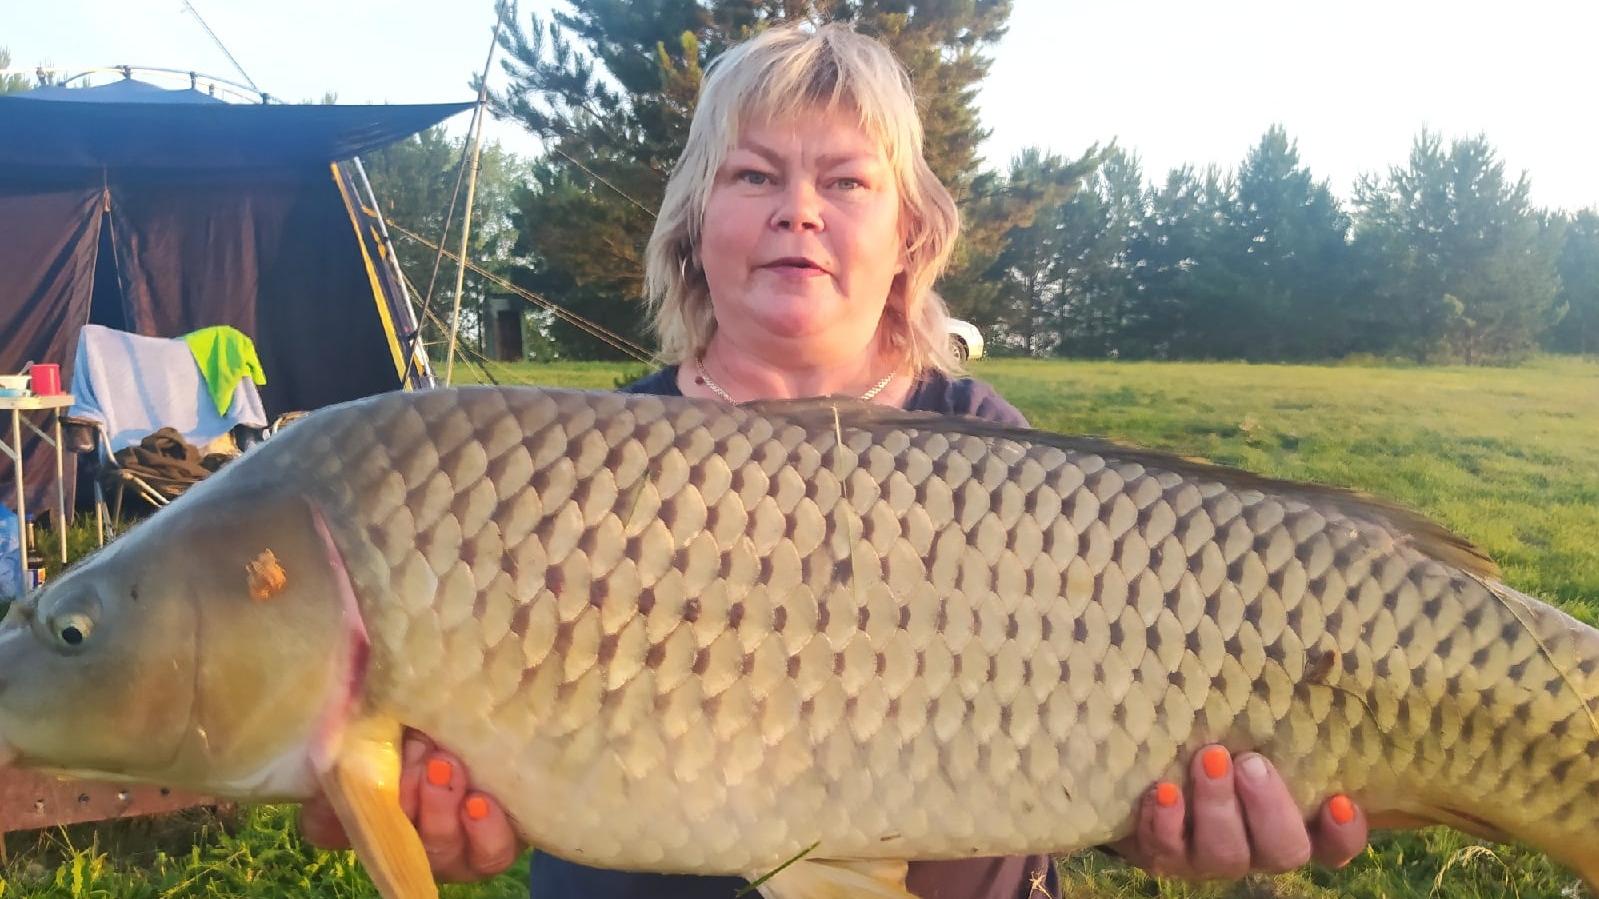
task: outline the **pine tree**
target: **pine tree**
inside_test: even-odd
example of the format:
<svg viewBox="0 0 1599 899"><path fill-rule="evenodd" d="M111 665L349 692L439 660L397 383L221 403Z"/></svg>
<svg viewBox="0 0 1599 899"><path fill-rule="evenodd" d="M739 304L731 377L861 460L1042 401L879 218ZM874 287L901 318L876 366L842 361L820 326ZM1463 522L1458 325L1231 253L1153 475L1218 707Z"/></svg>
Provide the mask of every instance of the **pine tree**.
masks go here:
<svg viewBox="0 0 1599 899"><path fill-rule="evenodd" d="M1578 212L1566 226L1558 263L1561 284L1557 306L1564 311L1564 317L1547 333L1546 346L1557 351L1584 354L1599 353L1599 210L1590 208Z"/></svg>
<svg viewBox="0 0 1599 899"><path fill-rule="evenodd" d="M1283 128L1274 125L1247 155L1233 184L1232 213L1225 249L1235 281L1233 314L1217 321L1216 344L1239 358L1274 360L1301 359L1337 355L1345 351L1343 317L1349 282L1348 220L1325 182L1315 182Z"/></svg>
<svg viewBox="0 0 1599 899"><path fill-rule="evenodd" d="M1393 347L1421 359L1457 359L1469 364L1514 361L1533 351L1537 339L1558 316L1554 297L1558 287L1553 236L1530 208L1526 176L1510 182L1490 144L1481 136L1453 141L1446 151L1439 136L1425 131L1414 142L1407 168L1393 167L1385 180L1365 175L1356 186L1356 241L1373 271L1378 320L1393 337Z"/></svg>
<svg viewBox="0 0 1599 899"><path fill-rule="evenodd" d="M1114 146L1106 155L1095 173L1058 213L1059 236L1051 270L1061 287L1053 323L1058 335L1057 351L1073 356L1116 357L1123 353L1135 300L1135 261L1132 255L1133 240L1148 216L1149 197L1138 158Z"/></svg>
<svg viewBox="0 0 1599 899"><path fill-rule="evenodd" d="M1060 251L1062 214L1099 161L1099 151L1091 149L1076 161L1029 147L1014 158L1007 181L981 206L991 222L1006 222L994 261L981 273L986 287L992 291L992 305L983 319L991 323L991 342L997 352L1012 350L1037 357L1053 352L1059 341L1060 278L1053 264Z"/></svg>
<svg viewBox="0 0 1599 899"><path fill-rule="evenodd" d="M993 353L1011 349L1031 356L1046 354L1052 347L1054 336L1046 322L1058 288L1051 277L1049 262L1054 253L1060 203L1043 203L1042 193L1064 163L1059 156L1028 147L1013 160L1006 191L1014 194L1037 193L1039 208L1032 221L1011 228L991 269L997 286L998 310L987 339ZM1049 346L1040 340L1049 337Z"/></svg>
<svg viewBox="0 0 1599 899"><path fill-rule="evenodd" d="M1122 344L1122 355L1168 359L1215 357L1223 351L1217 346L1214 322L1217 311L1233 301L1234 276L1227 270L1224 249L1228 235L1225 229L1231 213L1232 195L1221 172L1212 165L1200 173L1188 165L1170 171L1163 185L1150 193L1147 217L1129 240L1129 253L1135 273L1135 291L1128 311Z"/></svg>
<svg viewBox="0 0 1599 899"><path fill-rule="evenodd" d="M1164 187L1152 195L1142 227L1123 226L1130 255L1122 270L1133 273L1129 287L1124 281L1118 295L1127 297L1118 327L1138 336L1128 348L1161 356L1266 360L1306 359L1346 352L1344 319L1352 282L1349 275L1348 221L1325 183L1314 180L1285 131L1275 126L1251 149L1233 176L1211 168L1202 177L1186 167L1173 172Z"/></svg>

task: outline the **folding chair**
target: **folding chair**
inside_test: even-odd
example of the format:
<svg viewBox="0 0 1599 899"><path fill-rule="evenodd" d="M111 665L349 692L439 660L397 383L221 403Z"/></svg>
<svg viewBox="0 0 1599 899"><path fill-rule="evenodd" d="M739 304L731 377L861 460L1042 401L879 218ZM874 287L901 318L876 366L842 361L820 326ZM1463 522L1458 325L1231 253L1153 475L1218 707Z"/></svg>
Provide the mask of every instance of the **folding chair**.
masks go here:
<svg viewBox="0 0 1599 899"><path fill-rule="evenodd" d="M81 330L75 358L72 388L76 401L62 421L72 433L64 438L72 450L93 461L98 538L104 544L108 511L113 535L120 524L124 497L129 491L154 509L168 504L195 482L143 476L118 463L117 453L154 435L177 438L201 450L228 436L240 451L265 438L268 420L255 384L248 378L240 380L225 415L218 410L193 355L184 339L149 337L90 324ZM107 509L106 486L115 487L114 510Z"/></svg>

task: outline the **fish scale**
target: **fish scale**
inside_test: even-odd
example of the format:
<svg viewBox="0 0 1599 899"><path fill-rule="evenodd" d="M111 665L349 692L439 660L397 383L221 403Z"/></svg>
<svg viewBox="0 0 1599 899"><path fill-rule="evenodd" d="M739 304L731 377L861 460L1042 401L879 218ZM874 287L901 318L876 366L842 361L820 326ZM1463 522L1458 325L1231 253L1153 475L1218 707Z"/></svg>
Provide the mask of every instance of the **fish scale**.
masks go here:
<svg viewBox="0 0 1599 899"><path fill-rule="evenodd" d="M840 403L747 408L567 391L472 388L375 399L285 432L255 458L322 503L376 642L365 700L452 747L538 846L594 865L655 870L761 872L811 846L817 858L938 857L1068 850L1121 836L1150 783L1181 776L1190 753L1209 740L1263 752L1278 765L1306 814L1329 792L1350 792L1368 809L1436 817L1436 807L1529 839L1593 832L1597 805L1570 800L1543 784L1554 769L1595 795L1596 736L1586 706L1598 691L1592 635L1556 612L1472 575L1377 509L1330 494L1241 483L1229 473L1095 444L1040 440L945 420L883 416ZM451 700L484 689L485 702Z"/></svg>

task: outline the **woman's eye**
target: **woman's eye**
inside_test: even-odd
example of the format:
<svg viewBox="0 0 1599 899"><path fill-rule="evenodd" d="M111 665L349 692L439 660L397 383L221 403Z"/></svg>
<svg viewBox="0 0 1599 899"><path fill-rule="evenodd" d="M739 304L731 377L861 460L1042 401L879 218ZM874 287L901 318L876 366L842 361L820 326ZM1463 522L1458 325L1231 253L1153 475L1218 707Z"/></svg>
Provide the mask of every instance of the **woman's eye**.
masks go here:
<svg viewBox="0 0 1599 899"><path fill-rule="evenodd" d="M770 182L770 178L764 173L752 170L744 170L737 174L738 180L751 185L762 186Z"/></svg>
<svg viewBox="0 0 1599 899"><path fill-rule="evenodd" d="M835 186L845 190L853 190L862 188L866 185L858 179L850 177L846 177L835 180Z"/></svg>

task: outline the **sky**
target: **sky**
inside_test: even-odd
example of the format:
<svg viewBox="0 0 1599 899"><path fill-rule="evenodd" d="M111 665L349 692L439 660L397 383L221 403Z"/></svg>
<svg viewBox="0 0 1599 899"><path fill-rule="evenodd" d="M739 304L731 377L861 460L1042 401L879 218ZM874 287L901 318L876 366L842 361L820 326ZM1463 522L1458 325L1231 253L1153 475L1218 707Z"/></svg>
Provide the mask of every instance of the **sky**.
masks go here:
<svg viewBox="0 0 1599 899"><path fill-rule="evenodd" d="M1534 205L1571 210L1599 206L1599 119L1592 112L1594 34L1599 34L1599 4L1586 0L1450 0L1274 0L1015 0L1009 33L994 50L994 66L978 97L982 122L992 132L981 151L991 166L1002 167L1023 147L1036 146L1070 156L1111 140L1137 154L1152 181L1181 164L1235 168L1272 123L1284 125L1312 173L1346 200L1357 177L1403 164L1415 137L1424 126L1448 138L1485 135L1513 176L1526 172ZM468 81L489 52L494 0L190 0L258 87L286 101L313 101L332 91L342 103L471 101ZM12 51L14 67L47 65L75 71L125 63L198 71L244 80L181 0L0 0L0 45ZM484 135L519 153L537 152L537 142L513 123L490 122ZM565 6L567 0L520 0L522 14ZM448 123L458 133L465 130L468 114ZM490 84L504 84L496 62Z"/></svg>

